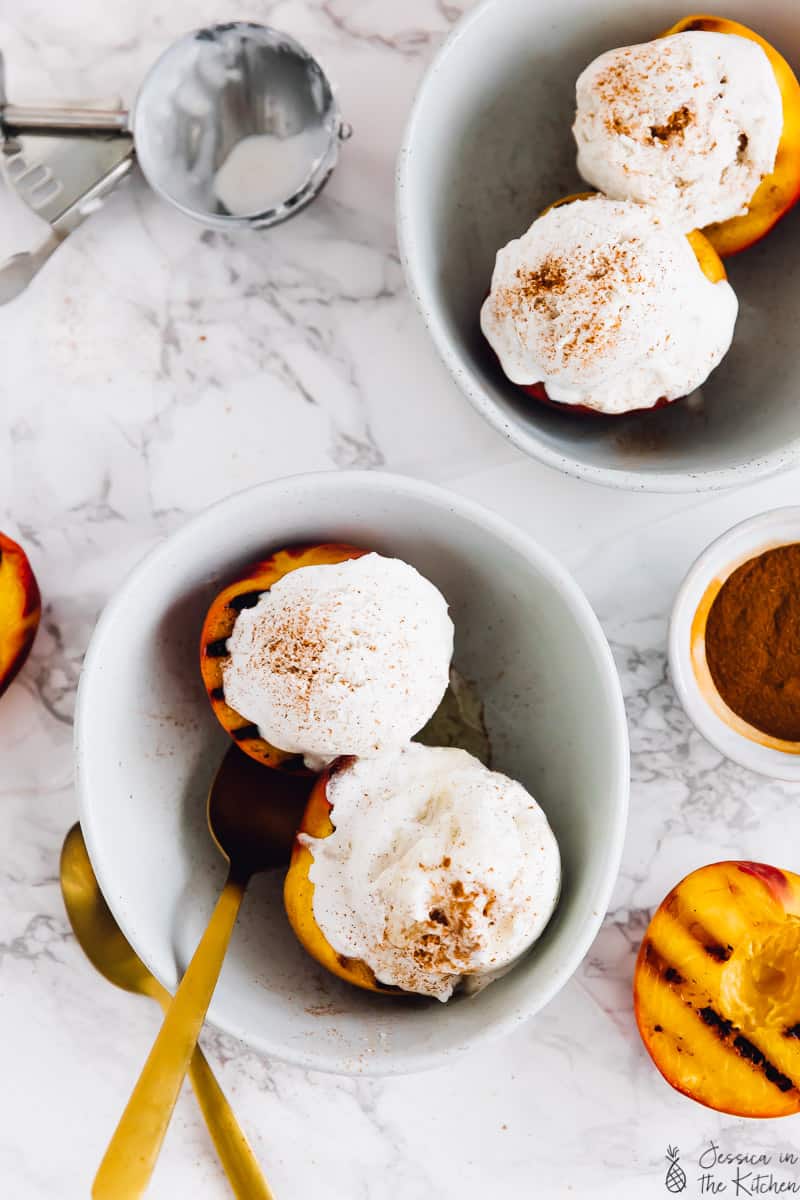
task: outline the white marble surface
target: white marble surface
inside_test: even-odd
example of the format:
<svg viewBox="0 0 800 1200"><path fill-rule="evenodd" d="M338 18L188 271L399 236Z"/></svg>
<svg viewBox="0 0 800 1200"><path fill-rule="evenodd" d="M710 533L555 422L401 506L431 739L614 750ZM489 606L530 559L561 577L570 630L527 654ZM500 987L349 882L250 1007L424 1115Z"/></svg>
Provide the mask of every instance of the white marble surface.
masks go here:
<svg viewBox="0 0 800 1200"><path fill-rule="evenodd" d="M631 1017L630 979L635 949L651 908L683 873L707 860L740 855L797 867L799 789L766 782L725 762L687 725L665 673L665 622L674 589L696 550L738 518L798 498L800 471L734 494L705 498L626 495L572 482L520 457L473 414L439 365L403 287L393 232L393 158L417 78L464 4L433 0L314 0L236 4L229 0L126 4L118 0L0 0L0 34L12 95L19 100L119 93L128 101L143 70L173 35L208 20L248 16L284 26L325 59L356 132L329 190L313 209L273 236L212 236L165 208L136 180L63 247L28 294L2 312L3 351L0 372L0 527L26 542L47 602L42 628L29 665L0 704L0 1023L3 1053L0 1095L0 1192L11 1200L81 1198L158 1024L150 1004L115 991L90 970L68 930L57 881L58 848L75 815L69 726L80 665L98 610L147 547L207 503L256 480L300 470L358 465L402 471L443 482L516 520L573 568L600 613L621 669L632 727L633 785L630 833L611 913L583 968L555 1003L514 1036L427 1076L355 1082L315 1075L262 1059L209 1030L203 1043L269 1174L278 1200L477 1200L484 1197L653 1197L664 1195L665 1147L676 1142L689 1176L688 1196L700 1195L698 1157L712 1137L729 1151L800 1150L800 1118L761 1124L719 1117L688 1102L664 1086L641 1048ZM183 1095L149 1195L214 1200L229 1194L189 1092ZM0 253L16 247L20 229L3 220ZM779 1169L800 1186L800 1167Z"/></svg>

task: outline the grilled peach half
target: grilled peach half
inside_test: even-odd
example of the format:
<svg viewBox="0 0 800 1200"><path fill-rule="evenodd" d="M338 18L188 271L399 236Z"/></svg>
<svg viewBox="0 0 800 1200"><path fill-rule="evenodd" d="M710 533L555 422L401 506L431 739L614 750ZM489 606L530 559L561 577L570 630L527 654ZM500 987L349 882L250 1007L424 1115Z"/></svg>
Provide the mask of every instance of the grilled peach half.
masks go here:
<svg viewBox="0 0 800 1200"><path fill-rule="evenodd" d="M41 614L41 599L37 582L25 552L17 543L0 532L0 696L7 689L26 661L37 631Z"/></svg>
<svg viewBox="0 0 800 1200"><path fill-rule="evenodd" d="M665 397L659 398L654 405L647 408L627 410L621 413L607 414L585 405L574 405L552 400L549 396L543 383L539 382L531 385L517 385L522 392L547 406L562 412L599 417L625 417L666 407L676 402L678 398L670 400ZM712 283L717 283L727 278L726 271L719 255L707 237L699 231L693 231L686 235L703 272ZM596 193L588 192L573 194L556 201L545 208L541 215L545 215L550 210L590 196Z"/></svg>
<svg viewBox="0 0 800 1200"><path fill-rule="evenodd" d="M722 258L738 253L761 239L800 198L800 85L788 63L769 42L747 27L733 20L707 15L690 15L679 21L661 36L667 36L688 31L703 31L736 35L757 42L766 53L780 90L783 106L783 128L773 171L762 180L751 199L746 213L709 226L703 232Z"/></svg>
<svg viewBox="0 0 800 1200"><path fill-rule="evenodd" d="M339 954L330 944L317 923L313 909L314 884L309 877L314 855L309 847L296 838L284 886L284 904L289 921L299 941L310 955L335 975L356 986L369 991L394 995L406 994L399 988L379 983L370 967L362 961ZM298 831L318 839L327 837L334 832L327 792L328 783L338 764L333 764L316 779ZM350 760L341 759L339 766Z"/></svg>
<svg viewBox="0 0 800 1200"><path fill-rule="evenodd" d="M313 545L286 548L253 565L241 576L222 590L212 602L203 625L200 642L200 664L202 676L212 708L221 725L246 754L266 766L295 771L306 771L302 757L274 747L261 737L258 728L226 703L224 692L224 669L229 660L227 644L237 617L242 610L256 605L261 595L286 574L299 568L316 565L333 564L363 556L368 551L343 543L324 543Z"/></svg>
<svg viewBox="0 0 800 1200"><path fill-rule="evenodd" d="M767 865L743 861L727 861L705 866L687 876L669 893L652 918L638 954L634 984L634 1010L641 1037L658 1070L674 1088L706 1106L732 1115L763 1118L800 1113L800 876Z"/></svg>

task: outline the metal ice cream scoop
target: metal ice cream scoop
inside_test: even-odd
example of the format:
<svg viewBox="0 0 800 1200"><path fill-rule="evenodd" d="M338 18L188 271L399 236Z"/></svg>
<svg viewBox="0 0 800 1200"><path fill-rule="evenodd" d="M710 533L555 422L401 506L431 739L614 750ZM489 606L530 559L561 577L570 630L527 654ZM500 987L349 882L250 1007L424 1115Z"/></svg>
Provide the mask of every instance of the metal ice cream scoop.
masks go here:
<svg viewBox="0 0 800 1200"><path fill-rule="evenodd" d="M329 82L317 61L293 38L268 27L248 22L232 22L195 31L180 38L157 60L142 83L132 114L119 109L25 107L6 103L0 55L0 158L8 184L52 227L49 236L38 250L14 256L0 267L0 304L17 295L67 234L95 210L131 169L135 156L149 185L163 198L194 219L216 228L266 228L287 220L317 196L337 163L340 142L349 136Z"/></svg>

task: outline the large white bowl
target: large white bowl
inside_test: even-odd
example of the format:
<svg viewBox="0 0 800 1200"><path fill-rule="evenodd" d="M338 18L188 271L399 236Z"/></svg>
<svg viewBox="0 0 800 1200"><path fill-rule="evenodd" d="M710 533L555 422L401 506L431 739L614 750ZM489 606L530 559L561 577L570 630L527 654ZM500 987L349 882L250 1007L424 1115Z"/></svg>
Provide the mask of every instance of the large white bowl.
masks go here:
<svg viewBox="0 0 800 1200"><path fill-rule="evenodd" d="M760 244L727 262L730 280L740 298L740 312L733 348L702 390L702 401L626 418L581 417L552 411L521 394L503 375L479 330L479 308L488 291L496 250L526 229L541 209L556 198L585 188L576 172L573 136L574 82L584 66L604 49L653 38L683 14L672 0L556 0L484 0L466 14L436 57L419 90L398 162L397 203L399 240L409 286L439 352L460 387L480 413L520 448L548 465L599 483L637 490L688 492L734 485L777 471L800 454L800 404L798 400L800 293L800 236L796 209ZM796 0L725 0L724 15L756 27L796 66L800 63L800 29Z"/></svg>
<svg viewBox="0 0 800 1200"><path fill-rule="evenodd" d="M78 697L76 748L82 826L103 893L132 944L161 981L172 990L201 935L223 882L223 862L205 828L205 798L211 776L229 742L211 714L198 671L198 638L203 616L214 593L240 569L272 548L312 540L341 539L403 557L436 583L449 601L456 628L456 662L484 697L497 766L522 779L542 804L560 842L564 865L563 894L545 936L513 972L474 999L417 1004L371 996L330 976L303 952L287 925L281 901L282 872L259 877L251 885L210 1011L210 1021L266 1053L307 1066L345 1073L392 1073L432 1066L474 1042L509 1029L552 998L580 963L600 925L618 869L627 814L628 786L627 731L618 677L600 625L576 584L558 563L510 525L465 499L411 479L366 471L291 477L235 495L200 514L147 556L104 611L87 654Z"/></svg>

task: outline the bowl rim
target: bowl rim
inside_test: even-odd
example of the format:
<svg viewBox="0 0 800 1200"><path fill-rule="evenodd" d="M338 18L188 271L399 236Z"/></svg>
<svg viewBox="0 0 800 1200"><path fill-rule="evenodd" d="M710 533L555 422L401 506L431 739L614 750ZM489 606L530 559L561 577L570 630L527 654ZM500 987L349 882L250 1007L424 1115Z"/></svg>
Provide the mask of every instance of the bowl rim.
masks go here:
<svg viewBox="0 0 800 1200"><path fill-rule="evenodd" d="M800 754L794 755L752 741L727 724L713 710L702 694L692 665L690 631L699 600L722 568L726 573L725 578L743 561L756 557L775 544L769 537L770 532L793 522L798 526L795 541L800 541L800 506L788 505L767 510L738 522L710 542L691 564L676 594L669 622L668 641L669 672L682 707L697 731L726 758L743 767L768 778L791 782L800 782ZM749 547L736 552L735 545L756 536L760 537ZM724 568L719 567L719 556L730 547L731 551ZM781 537L778 544L788 544L793 540Z"/></svg>
<svg viewBox="0 0 800 1200"><path fill-rule="evenodd" d="M429 482L394 473L352 469L302 473L263 482L230 494L201 510L146 552L110 597L97 622L84 661L77 694L73 744L80 823L98 883L127 939L164 986L169 983L156 970L149 946L143 944L133 916L115 909L108 871L95 836L94 808L88 783L91 747L93 680L111 634L115 641L118 613L124 609L128 597L157 565L166 563L181 543L190 539L209 514L229 506L260 504L278 492L301 492L310 487L324 491L354 487L367 493L390 492L425 501L441 510L467 518L542 570L556 585L589 639L616 733L611 765L613 799L608 832L603 847L604 863L581 935L566 948L559 967L542 981L532 1004L513 1007L458 1044L450 1044L439 1050L402 1051L355 1065L347 1054L319 1056L313 1049L289 1047L242 1026L211 1002L207 1019L210 1025L241 1040L259 1052L302 1067L340 1074L386 1076L435 1068L472 1047L501 1036L544 1007L570 979L586 955L603 922L620 867L629 810L630 773L628 728L620 679L601 623L578 584L554 555L510 522L475 502Z"/></svg>
<svg viewBox="0 0 800 1200"><path fill-rule="evenodd" d="M800 435L773 451L747 459L737 465L699 470L649 471L595 466L550 448L517 419L504 412L457 349L449 335L418 255L411 201L414 151L419 129L425 127L424 111L437 76L444 71L451 52L456 43L493 8L501 9L503 0L479 0L456 23L429 64L418 85L403 134L395 168L395 212L399 252L409 292L439 355L454 381L476 410L501 434L516 447L545 465L573 477L620 490L678 494L718 491L766 478L790 467L800 456Z"/></svg>

